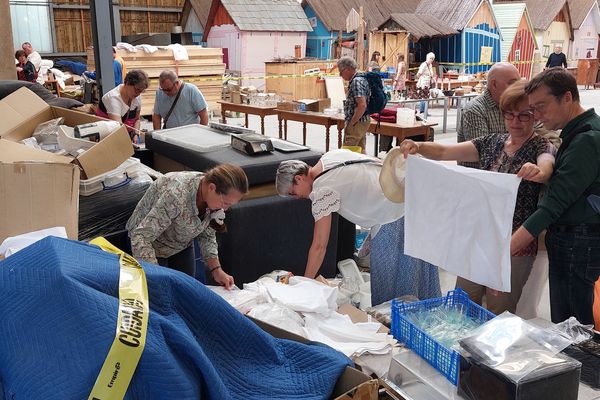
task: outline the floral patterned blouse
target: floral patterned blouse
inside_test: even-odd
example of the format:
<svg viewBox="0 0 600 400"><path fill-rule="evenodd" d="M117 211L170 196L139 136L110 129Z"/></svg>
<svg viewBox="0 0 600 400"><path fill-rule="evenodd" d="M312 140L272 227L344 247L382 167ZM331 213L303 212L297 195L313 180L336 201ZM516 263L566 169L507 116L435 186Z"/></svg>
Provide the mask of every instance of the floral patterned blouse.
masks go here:
<svg viewBox="0 0 600 400"><path fill-rule="evenodd" d="M201 250L204 260L218 257L218 251L215 232L209 225L210 221L217 213L200 215L196 203L196 197L199 186L204 174L200 172L172 172L164 175L154 182L147 191L136 207L126 226L131 242L133 256L148 262L157 263L156 258L167 258L181 251L191 245L193 239L198 237Z"/></svg>
<svg viewBox="0 0 600 400"><path fill-rule="evenodd" d="M509 154L504 151L504 145L510 134L493 134L475 138L472 142L475 146L479 154L481 169L495 172L516 174L525 163L530 162L536 164L539 156L546 153L552 156L556 156L556 148L546 139L535 134L513 154ZM513 232L522 225L525 220L536 210L543 184L523 180L519 186L513 220ZM537 240L519 252L516 256L535 256L537 252Z"/></svg>

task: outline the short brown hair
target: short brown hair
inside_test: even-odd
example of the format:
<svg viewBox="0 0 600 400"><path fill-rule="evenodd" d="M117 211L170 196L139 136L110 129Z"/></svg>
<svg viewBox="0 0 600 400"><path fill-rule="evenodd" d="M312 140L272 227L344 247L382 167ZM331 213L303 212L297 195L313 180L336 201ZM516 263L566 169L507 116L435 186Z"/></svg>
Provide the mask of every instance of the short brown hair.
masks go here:
<svg viewBox="0 0 600 400"><path fill-rule="evenodd" d="M538 74L530 81L525 90L528 95L540 88L542 86L546 86L554 97L561 98L567 91L571 92L572 98L575 101L579 102L580 98L575 77L569 72L561 68L550 68Z"/></svg>
<svg viewBox="0 0 600 400"><path fill-rule="evenodd" d="M25 56L26 58L26 54L24 50L17 50L15 53L15 58L17 59L22 56Z"/></svg>
<svg viewBox="0 0 600 400"><path fill-rule="evenodd" d="M525 93L525 88L528 83L526 80L522 79L517 81L512 84L505 90L501 96L499 104L501 112L514 111L521 102L529 100L526 91Z"/></svg>

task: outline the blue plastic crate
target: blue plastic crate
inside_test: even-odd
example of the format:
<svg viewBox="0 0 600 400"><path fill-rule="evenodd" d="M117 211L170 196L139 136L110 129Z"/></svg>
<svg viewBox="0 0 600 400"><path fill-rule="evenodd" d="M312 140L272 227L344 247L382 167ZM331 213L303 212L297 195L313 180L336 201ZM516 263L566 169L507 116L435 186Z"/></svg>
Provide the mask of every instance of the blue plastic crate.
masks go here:
<svg viewBox="0 0 600 400"><path fill-rule="evenodd" d="M397 302L395 299L392 303L392 333L395 338L406 345L428 362L454 384L458 385L458 377L460 356L458 352L447 348L432 338L426 333L411 322L405 315L430 310L442 306L450 308L458 308L471 319L482 324L495 317L494 314L473 302L463 290L457 289L449 292L445 297L430 299L412 303Z"/></svg>

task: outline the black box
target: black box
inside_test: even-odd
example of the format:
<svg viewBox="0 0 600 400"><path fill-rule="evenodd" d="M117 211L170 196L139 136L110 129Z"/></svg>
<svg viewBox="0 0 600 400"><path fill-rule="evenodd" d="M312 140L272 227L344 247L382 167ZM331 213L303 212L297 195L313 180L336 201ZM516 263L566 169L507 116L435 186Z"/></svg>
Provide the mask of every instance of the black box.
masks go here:
<svg viewBox="0 0 600 400"><path fill-rule="evenodd" d="M592 339L573 345L569 346L562 351L566 354L582 363L581 374L581 381L596 389L600 388L600 335L596 333Z"/></svg>
<svg viewBox="0 0 600 400"><path fill-rule="evenodd" d="M581 370L581 363L563 354L558 353L555 357L565 360L564 362L543 366L531 372L518 383L514 382L501 373L470 358L461 357L458 393L468 399L477 400L545 400L557 399L564 400L578 400L579 381Z"/></svg>

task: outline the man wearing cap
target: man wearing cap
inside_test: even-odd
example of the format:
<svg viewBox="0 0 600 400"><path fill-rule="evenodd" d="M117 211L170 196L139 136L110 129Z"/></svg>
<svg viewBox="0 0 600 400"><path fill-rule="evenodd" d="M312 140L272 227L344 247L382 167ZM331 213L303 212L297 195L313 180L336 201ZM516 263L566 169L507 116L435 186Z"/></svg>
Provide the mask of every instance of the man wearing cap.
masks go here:
<svg viewBox="0 0 600 400"><path fill-rule="evenodd" d="M154 130L173 128L193 124L197 124L208 125L209 118L206 100L198 88L192 84L187 84L178 78L174 71L166 70L161 72L159 79L159 88L156 92L155 102L152 119Z"/></svg>
<svg viewBox="0 0 600 400"><path fill-rule="evenodd" d="M440 296L440 287L437 267L405 255L403 250L404 212L404 202L403 179L394 173L393 160L402 161L402 157L386 160L384 167L379 159L342 149L325 153L318 163L312 167L300 160L291 160L282 162L277 170L276 189L281 196L290 196L311 200L312 212L315 222L312 243L309 250L305 272L305 276L313 278L317 275L325 256L331 228L332 213L336 212L353 223L371 229L371 302L375 305L403 295L413 295L421 299Z"/></svg>
<svg viewBox="0 0 600 400"><path fill-rule="evenodd" d="M600 276L600 215L593 207L590 201L600 194L600 118L593 109L586 110L581 106L575 78L565 69L553 68L544 71L533 78L526 88L530 106L536 119L541 121L547 129L561 129L562 144L557 154L554 172L550 179L547 189L536 210L512 236L511 250L513 254L531 243L543 230L547 229L545 240L549 261L550 304L552 321L556 323L574 316L583 324L595 323L593 309L597 309L600 320L600 288L595 288ZM600 322L595 327L600 328Z"/></svg>
<svg viewBox="0 0 600 400"><path fill-rule="evenodd" d="M457 130L457 140L459 143L473 140L478 137L485 136L490 134L507 133L507 131L502 113L499 107L500 98L508 86L521 79L519 72L515 66L506 62L501 62L493 65L489 71L487 77L487 87L483 93L465 105L461 114L460 125ZM475 168L479 168L478 163L466 162L459 162L460 165Z"/></svg>

